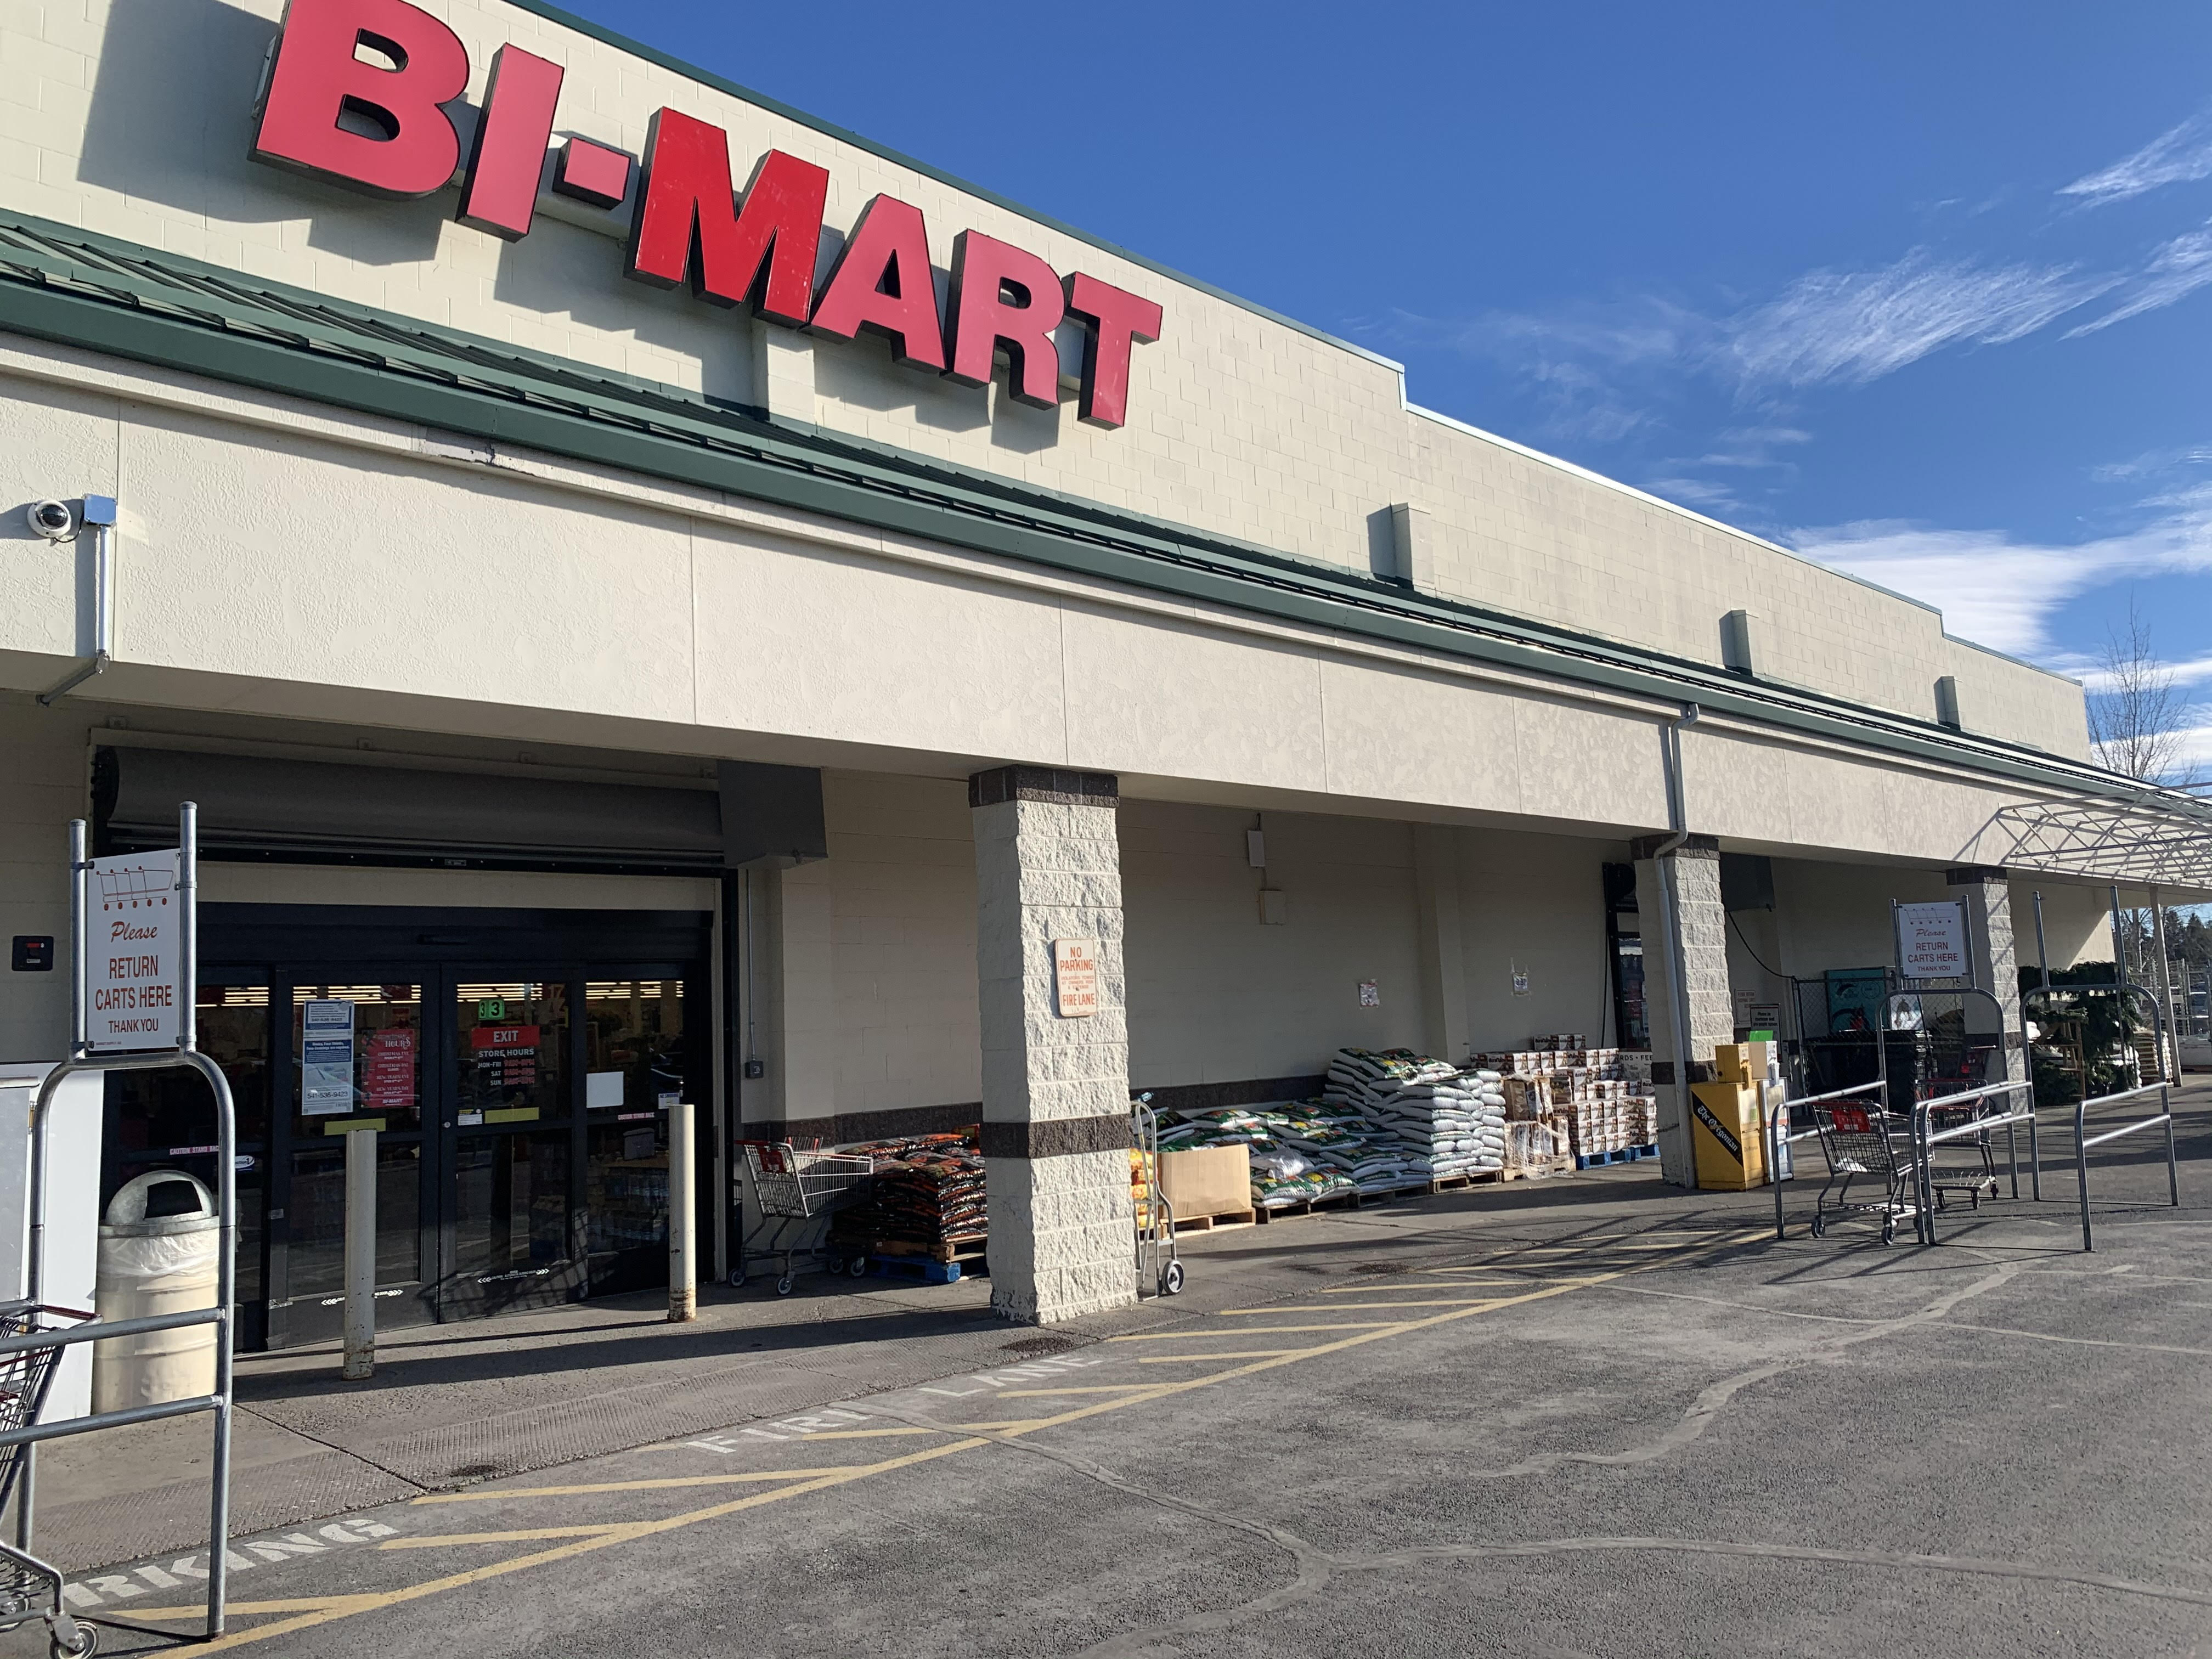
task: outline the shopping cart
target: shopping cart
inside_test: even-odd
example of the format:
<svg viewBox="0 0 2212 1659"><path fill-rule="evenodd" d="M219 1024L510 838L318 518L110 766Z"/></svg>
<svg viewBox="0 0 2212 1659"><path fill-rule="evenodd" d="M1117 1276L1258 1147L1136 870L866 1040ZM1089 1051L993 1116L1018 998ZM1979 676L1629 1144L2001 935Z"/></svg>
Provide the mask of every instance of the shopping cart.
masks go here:
<svg viewBox="0 0 2212 1659"><path fill-rule="evenodd" d="M1846 1214L1879 1215L1882 1243L1893 1242L1899 1220L1915 1218L1919 1212L1914 1200L1917 1169L1910 1121L1870 1103L1813 1103L1811 1109L1830 1175L1818 1196L1809 1230L1815 1237L1824 1236L1830 1217ZM1846 1202L1851 1182L1863 1177L1881 1181L1885 1195L1880 1202Z"/></svg>
<svg viewBox="0 0 2212 1659"><path fill-rule="evenodd" d="M791 1142L741 1141L761 1215L777 1223L766 1249L749 1251L741 1248L731 1282L737 1288L745 1284L749 1263L774 1259L781 1262L775 1293L788 1296L793 1288L793 1261L804 1257L810 1265L826 1263L835 1271L842 1261L823 1244L821 1233L805 1225L860 1194L873 1172L872 1158L796 1150Z"/></svg>
<svg viewBox="0 0 2212 1659"><path fill-rule="evenodd" d="M1947 1209L1951 1197L1965 1197L1977 1212L1982 1197L1996 1195L1999 1184L1994 1161L1994 1146L1987 1129L1966 1139L1945 1143L1929 1157L1929 1181L1938 1210ZM2006 1097L1984 1097L1951 1106L1936 1105L1926 1108L1931 1134L1964 1128L1983 1118L2004 1113L2009 1104ZM1978 1079L1966 1081L1962 1086L1972 1089ZM1950 1162L1938 1161L1948 1153Z"/></svg>
<svg viewBox="0 0 2212 1659"><path fill-rule="evenodd" d="M35 1616L46 1622L52 1659L84 1659L96 1651L99 1634L94 1626L76 1621L62 1606L64 1579L59 1571L29 1553L0 1542L0 1632L12 1631ZM55 1346L0 1352L0 1431L27 1427L37 1420L63 1348ZM0 1340L46 1335L94 1319L92 1313L23 1302L0 1303ZM0 1445L0 1509L3 1509L13 1492L23 1460L23 1445Z"/></svg>

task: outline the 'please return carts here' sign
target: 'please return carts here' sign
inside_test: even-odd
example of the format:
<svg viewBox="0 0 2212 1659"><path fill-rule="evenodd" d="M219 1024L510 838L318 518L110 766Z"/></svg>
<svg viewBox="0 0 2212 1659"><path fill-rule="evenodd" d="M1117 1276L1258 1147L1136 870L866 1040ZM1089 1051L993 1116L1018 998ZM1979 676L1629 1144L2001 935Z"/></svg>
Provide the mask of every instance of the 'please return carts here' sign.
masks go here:
<svg viewBox="0 0 2212 1659"><path fill-rule="evenodd" d="M176 1046L181 1029L177 1000L181 900L179 891L179 854L173 850L91 860L87 935L88 1042L90 1050L103 1052L163 1048Z"/></svg>
<svg viewBox="0 0 2212 1659"><path fill-rule="evenodd" d="M1964 903L1955 901L1898 904L1895 908L1899 969L1909 981L1947 977L1969 978L1972 975Z"/></svg>

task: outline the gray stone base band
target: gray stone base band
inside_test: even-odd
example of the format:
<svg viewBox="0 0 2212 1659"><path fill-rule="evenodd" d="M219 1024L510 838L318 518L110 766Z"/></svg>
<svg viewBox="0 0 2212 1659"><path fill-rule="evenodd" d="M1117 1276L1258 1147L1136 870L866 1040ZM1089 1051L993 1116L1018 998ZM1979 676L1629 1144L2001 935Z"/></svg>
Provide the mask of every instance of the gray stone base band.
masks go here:
<svg viewBox="0 0 2212 1659"><path fill-rule="evenodd" d="M1126 1115L1116 1115L1037 1122L985 1122L981 1125L981 1148L986 1158L1048 1158L1107 1152L1127 1152L1132 1146L1131 1121Z"/></svg>

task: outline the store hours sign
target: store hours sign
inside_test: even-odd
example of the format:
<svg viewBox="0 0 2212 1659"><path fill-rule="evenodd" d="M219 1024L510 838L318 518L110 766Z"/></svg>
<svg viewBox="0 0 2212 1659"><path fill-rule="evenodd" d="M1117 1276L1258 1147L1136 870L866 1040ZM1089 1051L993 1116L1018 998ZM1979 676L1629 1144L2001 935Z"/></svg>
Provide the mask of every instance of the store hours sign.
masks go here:
<svg viewBox="0 0 2212 1659"><path fill-rule="evenodd" d="M864 331L887 340L898 363L975 387L988 386L1002 357L1012 398L1039 408L1056 408L1061 370L1056 334L1066 322L1082 332L1079 418L1107 429L1125 425L1134 346L1161 337L1163 307L1085 272L1059 273L1037 254L971 229L953 237L945 299L939 301L924 216L917 206L884 192L870 197L824 270L825 211L832 176L822 166L775 149L757 158L742 195L726 130L670 107L653 113L641 158L575 136L552 145L564 68L510 44L497 48L468 144L453 115L471 79L468 49L445 21L402 0L289 0L279 45L261 95L252 153L257 160L394 199L433 196L460 176L459 221L511 241L531 230L543 178L562 197L611 215L630 206L624 274L656 288L689 287L701 300L728 308L744 304L769 322L848 342Z"/></svg>
<svg viewBox="0 0 2212 1659"><path fill-rule="evenodd" d="M88 1046L94 1053L161 1048L177 1046L181 1028L177 994L181 933L180 854L173 850L92 860L89 864L90 891L87 933Z"/></svg>

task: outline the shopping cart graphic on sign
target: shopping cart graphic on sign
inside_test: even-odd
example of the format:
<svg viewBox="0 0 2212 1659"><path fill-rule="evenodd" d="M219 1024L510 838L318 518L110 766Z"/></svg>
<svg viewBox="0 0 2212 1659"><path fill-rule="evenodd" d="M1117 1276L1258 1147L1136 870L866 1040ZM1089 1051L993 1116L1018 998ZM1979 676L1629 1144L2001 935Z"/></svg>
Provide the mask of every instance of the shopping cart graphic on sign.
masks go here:
<svg viewBox="0 0 2212 1659"><path fill-rule="evenodd" d="M99 885L101 912L147 908L165 908L171 904L177 878L175 856L168 854L160 862L123 864L112 860L95 860L90 872Z"/></svg>

